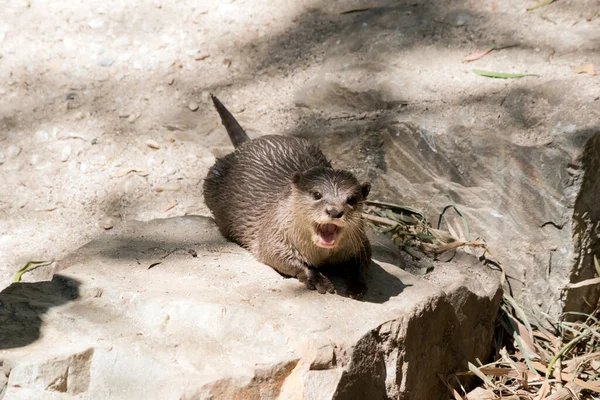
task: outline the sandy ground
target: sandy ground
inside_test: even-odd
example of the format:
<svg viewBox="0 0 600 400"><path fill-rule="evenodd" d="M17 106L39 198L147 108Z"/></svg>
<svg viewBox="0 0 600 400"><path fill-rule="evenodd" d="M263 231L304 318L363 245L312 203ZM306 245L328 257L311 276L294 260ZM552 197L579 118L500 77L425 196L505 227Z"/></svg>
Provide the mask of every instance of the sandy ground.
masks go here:
<svg viewBox="0 0 600 400"><path fill-rule="evenodd" d="M216 93L252 135L280 133L289 134L316 126L315 119L334 126L336 118L364 114L361 103L352 107L328 102L329 95L318 92L323 82L334 82L352 90L375 93L365 111L397 105L393 112L434 132L459 125L467 129L491 129L521 145L548 143L563 132L597 126L600 115L600 85L597 77L577 73L572 69L592 62L600 69L600 1L560 1L527 13L531 1L343 1L293 0L277 2L263 0L203 1L38 1L4 0L0 8L0 289L6 286L17 269L29 260L56 260L123 220L145 220L190 214L209 215L202 199L202 179L215 156L230 148L223 129L208 102L208 92ZM471 69L540 74L518 80L501 80L479 77ZM503 47L472 63L461 62L467 55L490 46Z"/></svg>

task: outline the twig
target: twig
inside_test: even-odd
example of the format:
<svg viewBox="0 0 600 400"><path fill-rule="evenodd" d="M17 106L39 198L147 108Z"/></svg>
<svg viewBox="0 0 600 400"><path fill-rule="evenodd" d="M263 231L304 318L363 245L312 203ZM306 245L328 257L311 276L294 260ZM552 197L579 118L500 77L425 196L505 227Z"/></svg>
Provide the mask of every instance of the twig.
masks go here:
<svg viewBox="0 0 600 400"><path fill-rule="evenodd" d="M562 290L567 290L579 288L592 285L600 284L600 277L596 277L598 278L593 278L585 280L580 282L567 284L559 288Z"/></svg>

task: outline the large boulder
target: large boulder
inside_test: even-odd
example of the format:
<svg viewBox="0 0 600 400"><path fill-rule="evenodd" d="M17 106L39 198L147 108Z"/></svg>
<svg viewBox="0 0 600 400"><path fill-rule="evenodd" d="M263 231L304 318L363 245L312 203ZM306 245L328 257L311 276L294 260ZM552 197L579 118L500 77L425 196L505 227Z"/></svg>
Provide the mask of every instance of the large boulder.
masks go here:
<svg viewBox="0 0 600 400"><path fill-rule="evenodd" d="M82 247L52 268L39 268L26 277L29 282L15 283L0 293L0 366L0 398L12 399L93 399L104 398L127 399L157 398L166 399L272 399L276 398L335 399L370 398L442 399L448 396L439 377L464 368L467 362L489 357L501 294L500 274L481 265L475 257L459 252L450 262L435 262L434 271L424 277L414 276L391 264L376 260L369 271L369 291L362 302L345 297L343 283L335 280L339 295L321 295L255 261L248 252L222 238L211 219L200 217L184 217L146 222L129 222ZM395 255L384 238L373 237L374 252L391 261ZM417 259L406 259L406 263L419 264Z"/></svg>
<svg viewBox="0 0 600 400"><path fill-rule="evenodd" d="M600 295L599 284L572 290L564 297L561 288L567 284L594 277L593 254L600 256L600 131L592 129L576 129L570 125L558 125L552 140L534 145L518 144L496 131L469 128L459 125L433 130L405 119L399 112L362 113L349 122L327 122L322 118L313 124L300 128L293 133L319 143L325 154L335 155L335 166L353 170L360 178L372 181L372 198L416 207L424 211L434 226L445 206L455 204L465 217L473 239L483 238L507 272L507 288L523 305L533 322L552 329L547 319L556 320L564 310L592 312ZM310 87L301 92L303 100L302 106L318 109L324 95L332 103L339 92L323 89L329 86L338 87L337 83L322 83L319 92Z"/></svg>

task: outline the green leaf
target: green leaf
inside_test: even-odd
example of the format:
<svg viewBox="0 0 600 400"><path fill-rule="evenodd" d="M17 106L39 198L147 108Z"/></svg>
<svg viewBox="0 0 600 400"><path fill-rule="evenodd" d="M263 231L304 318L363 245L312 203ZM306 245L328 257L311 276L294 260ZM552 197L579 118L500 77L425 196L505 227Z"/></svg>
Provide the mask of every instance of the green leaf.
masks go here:
<svg viewBox="0 0 600 400"><path fill-rule="evenodd" d="M25 266L18 270L13 279L13 282L20 282L23 274L31 267L37 265L48 263L48 261L28 261Z"/></svg>
<svg viewBox="0 0 600 400"><path fill-rule="evenodd" d="M512 79L521 78L527 76L540 76L536 74L518 74L504 73L487 71L476 69L471 70L476 74L481 76L493 78L508 79Z"/></svg>

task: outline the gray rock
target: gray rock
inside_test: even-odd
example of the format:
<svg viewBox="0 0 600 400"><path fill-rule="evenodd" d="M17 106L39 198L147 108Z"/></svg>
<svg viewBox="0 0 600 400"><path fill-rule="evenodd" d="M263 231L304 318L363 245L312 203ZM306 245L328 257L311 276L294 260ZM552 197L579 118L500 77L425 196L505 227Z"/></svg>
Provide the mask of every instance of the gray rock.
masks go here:
<svg viewBox="0 0 600 400"><path fill-rule="evenodd" d="M600 288L593 286L571 291L562 303L560 287L567 283L580 281L595 276L592 254L600 254L600 242L596 233L600 230L600 185L600 134L592 130L577 131L571 127L552 143L535 146L520 146L493 132L476 132L457 126L434 134L411 122L398 121L397 116L371 121L357 121L326 131L312 127L299 134L319 143L326 154L338 154L336 166L347 168L360 167L356 172L373 184L373 198L414 206L429 211L428 219L435 224L443 208L454 201L467 219L473 239L483 237L507 272L510 288L535 322L552 329L547 323L547 314L556 319L564 310L590 310L588 304L597 304Z"/></svg>
<svg viewBox="0 0 600 400"><path fill-rule="evenodd" d="M109 230L113 228L115 224L115 219L112 217L106 216L101 219L99 223L100 227L101 227L106 230Z"/></svg>
<svg viewBox="0 0 600 400"><path fill-rule="evenodd" d="M592 138L588 140L578 165L583 173L577 175L578 180L575 186L580 189L573 210L573 220L570 226L572 234L572 252L574 260L569 279L570 284L598 277L594 264L594 254L600 262L600 133L596 133ZM591 285L580 288L568 290L565 302L565 310L589 313L593 312L600 297L600 285Z"/></svg>
<svg viewBox="0 0 600 400"><path fill-rule="evenodd" d="M5 398L116 399L173 398L221 399L242 398L300 398L313 399L386 398L447 399L446 390L437 375L465 369L465 362L488 357L501 293L498 274L482 266L474 257L462 253L446 264L437 262L434 272L423 279L411 275L396 266L375 261L369 273L370 289L362 302L347 298L342 281L334 280L339 295L322 295L308 290L295 279L284 279L272 269L255 261L247 251L222 239L212 220L201 217L184 217L122 224L62 260L54 269L38 268L27 276L41 282L14 284L0 293L0 303L9 308L8 314L0 314L2 325L0 359L12 363ZM16 308L22 309L17 320L9 317ZM375 256L381 251L379 242L374 243Z"/></svg>

